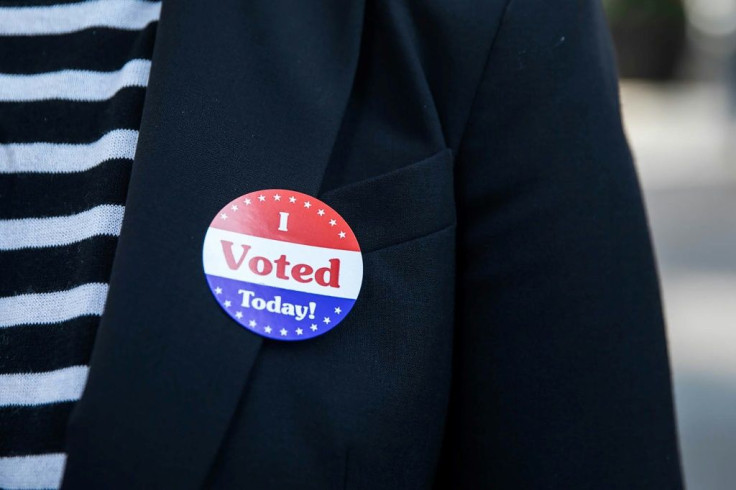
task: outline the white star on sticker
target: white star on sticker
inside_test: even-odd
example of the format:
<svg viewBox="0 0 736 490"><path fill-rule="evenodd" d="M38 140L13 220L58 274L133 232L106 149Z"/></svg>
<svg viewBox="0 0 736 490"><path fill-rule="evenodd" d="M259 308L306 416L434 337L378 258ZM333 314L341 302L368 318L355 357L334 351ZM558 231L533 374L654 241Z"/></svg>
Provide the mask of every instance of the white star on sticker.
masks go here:
<svg viewBox="0 0 736 490"><path fill-rule="evenodd" d="M223 213L220 216L222 220L227 220L228 218L227 214Z"/></svg>
<svg viewBox="0 0 736 490"><path fill-rule="evenodd" d="M338 234L341 239L345 238L346 236L345 232L342 231Z"/></svg>
<svg viewBox="0 0 736 490"><path fill-rule="evenodd" d="M265 196L263 195L259 195L258 197L259 201L264 202L265 200Z"/></svg>
<svg viewBox="0 0 736 490"><path fill-rule="evenodd" d="M287 334L287 330L283 328L280 331L281 336L286 336Z"/></svg>
<svg viewBox="0 0 736 490"><path fill-rule="evenodd" d="M279 194L276 194L273 196L275 201L280 201L281 197Z"/></svg>
<svg viewBox="0 0 736 490"><path fill-rule="evenodd" d="M297 328L296 330L296 334L298 335L302 335L303 334L303 330L301 328Z"/></svg>
<svg viewBox="0 0 736 490"><path fill-rule="evenodd" d="M323 216L325 213L326 212L322 209L319 209L317 213L319 216Z"/></svg>
<svg viewBox="0 0 736 490"><path fill-rule="evenodd" d="M233 205L232 207L231 205L231 209L234 211L238 211L238 209L239 209L237 205Z"/></svg>
<svg viewBox="0 0 736 490"><path fill-rule="evenodd" d="M340 314L341 313L341 309L340 307L336 307L334 310L334 311L336 314Z"/></svg>
<svg viewBox="0 0 736 490"><path fill-rule="evenodd" d="M266 326L265 328L264 326L264 331L267 333L271 333L272 329L270 326Z"/></svg>
<svg viewBox="0 0 736 490"><path fill-rule="evenodd" d="M329 324L331 320L330 319L329 317L324 317L323 323L324 322L325 324Z"/></svg>
<svg viewBox="0 0 736 490"><path fill-rule="evenodd" d="M250 320L249 322L249 326L252 327L256 327L257 324L255 320Z"/></svg>
<svg viewBox="0 0 736 490"><path fill-rule="evenodd" d="M312 331L316 331L318 328L316 324L312 324L310 327L310 328Z"/></svg>
<svg viewBox="0 0 736 490"><path fill-rule="evenodd" d="M244 201L246 205L250 205L251 204L251 200L248 198L247 197Z"/></svg>
<svg viewBox="0 0 736 490"><path fill-rule="evenodd" d="M335 219L331 219L329 222L330 226L334 226L336 225L336 221Z"/></svg>
<svg viewBox="0 0 736 490"><path fill-rule="evenodd" d="M215 290L215 292L217 295L222 294L222 288L218 287L216 287Z"/></svg>
<svg viewBox="0 0 736 490"><path fill-rule="evenodd" d="M296 202L296 198L293 196L292 195L289 199L290 204L291 203L295 203Z"/></svg>
<svg viewBox="0 0 736 490"><path fill-rule="evenodd" d="M224 306L229 308L231 305L231 301L227 300L224 302Z"/></svg>
<svg viewBox="0 0 736 490"><path fill-rule="evenodd" d="M309 208L311 207L311 203L308 201L307 200L304 204L304 207Z"/></svg>
<svg viewBox="0 0 736 490"><path fill-rule="evenodd" d="M239 312L236 312L235 316L237 317L235 318L241 319L243 316L242 312L238 311Z"/></svg>

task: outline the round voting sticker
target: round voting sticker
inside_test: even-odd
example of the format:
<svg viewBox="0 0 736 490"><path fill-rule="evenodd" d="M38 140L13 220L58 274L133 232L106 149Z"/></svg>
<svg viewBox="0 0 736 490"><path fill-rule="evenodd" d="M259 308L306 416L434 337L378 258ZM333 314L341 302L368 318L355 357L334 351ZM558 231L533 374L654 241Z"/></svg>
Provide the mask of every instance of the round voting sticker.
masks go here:
<svg viewBox="0 0 736 490"><path fill-rule="evenodd" d="M350 227L335 210L316 198L298 192L280 189L270 189L250 193L233 200L220 210L211 223L205 237L203 249L204 272L215 299L227 314L246 329L268 338L289 341L309 339L327 332L342 321L354 305L362 284L363 265L359 244Z"/></svg>

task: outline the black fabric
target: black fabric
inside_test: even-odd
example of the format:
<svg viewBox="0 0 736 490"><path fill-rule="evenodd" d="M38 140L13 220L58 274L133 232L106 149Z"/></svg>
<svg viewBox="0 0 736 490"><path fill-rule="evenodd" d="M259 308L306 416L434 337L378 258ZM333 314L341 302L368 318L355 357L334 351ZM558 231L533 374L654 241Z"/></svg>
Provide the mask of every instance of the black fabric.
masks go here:
<svg viewBox="0 0 736 490"><path fill-rule="evenodd" d="M124 87L108 100L85 102L62 100L48 100L28 102L0 102L0 133L6 143L44 142L77 144L94 142L110 131L118 129L138 129L144 102L146 89L142 87Z"/></svg>
<svg viewBox="0 0 736 490"><path fill-rule="evenodd" d="M63 451L66 426L75 402L65 402L54 404L49 404L36 407L22 406L16 406L0 407L0 418L3 424L14 429L3 431L3 436L0 440L0 452L5 456L20 456L50 453L58 453Z"/></svg>
<svg viewBox="0 0 736 490"><path fill-rule="evenodd" d="M0 359L0 372L7 373L32 372L44 372L88 364L99 320L99 316L82 316L64 322L45 325L22 325L4 330L0 336L0 347L4 354ZM16 424L9 423L3 427L18 428ZM61 446L63 441L59 440L57 444ZM27 407L31 410L38 407Z"/></svg>
<svg viewBox="0 0 736 490"><path fill-rule="evenodd" d="M322 2L319 9L297 0L164 4L138 148L106 311L96 340L88 385L69 426L64 488L195 488L320 489L333 488L681 489L665 341L656 274L640 194L621 126L614 64L599 4L594 0L556 4L539 1ZM213 215L232 198L263 188L285 188L321 196L345 216L365 248L362 292L350 316L330 333L307 342L285 343L264 340L242 329L221 311L207 287L201 265L202 238Z"/></svg>
<svg viewBox="0 0 736 490"><path fill-rule="evenodd" d="M0 284L0 295L5 296L33 293L46 293L70 289L88 283L103 283L108 281L113 261L117 237L103 235L99 235L68 245L49 247L3 251L0 255L0 270L8 271L4 274L4 279Z"/></svg>
<svg viewBox="0 0 736 490"><path fill-rule="evenodd" d="M495 41L459 153L457 176L459 215L459 263L453 391L446 453L448 485L463 488L680 488L668 365L657 279L638 184L620 122L614 62L605 21L597 2L576 2L563 6L512 0Z"/></svg>
<svg viewBox="0 0 736 490"><path fill-rule="evenodd" d="M342 217L349 223L361 223L364 227L356 232L363 253L375 250L428 235L442 228L454 225L455 221L454 205L448 205L452 200L452 155L450 151L444 150L426 159L398 170L320 194L320 198L330 203L334 208L344 210ZM378 220L374 216L388 216L392 219Z"/></svg>
<svg viewBox="0 0 736 490"><path fill-rule="evenodd" d="M62 176L56 173L47 174L35 173L21 173L8 177L0 176L0 200L11 202L22 202L23 206L0 206L0 219L13 219L55 215L68 215L80 213L97 204L124 204L132 165L131 159L110 159L83 172L70 173ZM42 189L53 189L53 192L38 192ZM33 195L33 199L26 198Z"/></svg>
<svg viewBox="0 0 736 490"><path fill-rule="evenodd" d="M30 74L75 69L98 71L115 71L120 69L124 64L133 59L150 59L156 32L156 24L152 23L141 30L126 30L100 27L56 35L16 36L0 36L0 65L4 73L19 73ZM52 4L62 4L58 1L51 1Z"/></svg>

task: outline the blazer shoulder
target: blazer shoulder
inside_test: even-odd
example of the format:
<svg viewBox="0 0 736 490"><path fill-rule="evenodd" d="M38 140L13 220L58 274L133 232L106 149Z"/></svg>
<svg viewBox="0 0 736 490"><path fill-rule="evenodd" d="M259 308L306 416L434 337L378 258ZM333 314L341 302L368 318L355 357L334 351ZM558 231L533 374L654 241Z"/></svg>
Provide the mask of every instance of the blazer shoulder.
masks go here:
<svg viewBox="0 0 736 490"><path fill-rule="evenodd" d="M418 62L418 66L431 91L437 111L443 125L448 148L456 149L476 91L478 87L509 0L405 0L401 2L385 0L373 7L381 23L388 21L390 25L383 25L383 31L389 30L399 34L408 59Z"/></svg>

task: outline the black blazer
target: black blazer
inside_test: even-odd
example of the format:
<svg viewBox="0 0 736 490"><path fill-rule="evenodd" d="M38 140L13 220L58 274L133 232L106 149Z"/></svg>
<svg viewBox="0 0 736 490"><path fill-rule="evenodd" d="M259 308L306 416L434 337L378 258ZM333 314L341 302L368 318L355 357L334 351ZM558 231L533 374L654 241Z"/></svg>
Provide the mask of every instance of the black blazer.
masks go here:
<svg viewBox="0 0 736 490"><path fill-rule="evenodd" d="M599 1L489 0L221 0L181 2L164 0L123 228L86 389L68 428L68 460L63 489L481 489L681 489L667 357L657 280L639 188L621 126L614 60ZM249 191L284 187L319 197L348 219L364 251L363 289L350 316L330 333L303 343L264 340L234 323L213 300L202 270L201 249L208 224L225 203Z"/></svg>

